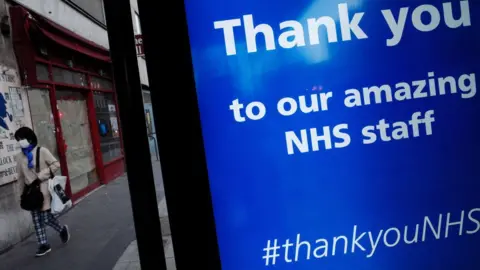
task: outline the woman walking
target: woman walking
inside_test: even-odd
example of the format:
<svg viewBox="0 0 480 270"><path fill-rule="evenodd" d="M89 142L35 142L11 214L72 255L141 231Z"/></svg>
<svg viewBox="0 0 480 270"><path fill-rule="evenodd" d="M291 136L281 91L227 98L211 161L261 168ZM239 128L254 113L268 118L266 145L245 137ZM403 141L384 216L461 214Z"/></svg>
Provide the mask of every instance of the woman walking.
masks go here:
<svg viewBox="0 0 480 270"><path fill-rule="evenodd" d="M24 188L35 185L39 185L41 193L43 196L43 204L37 210L31 210L32 218L39 247L35 257L40 257L45 255L52 250L48 242L46 231L46 225L48 225L58 232L63 243L66 244L70 238L70 234L67 225L61 226L56 218L50 211L51 196L48 189L48 181L59 168L59 162L53 156L50 151L46 148L38 146L37 137L32 129L25 127L16 130L15 137L22 151L16 157L17 164L18 182L20 186L21 194L23 194Z"/></svg>

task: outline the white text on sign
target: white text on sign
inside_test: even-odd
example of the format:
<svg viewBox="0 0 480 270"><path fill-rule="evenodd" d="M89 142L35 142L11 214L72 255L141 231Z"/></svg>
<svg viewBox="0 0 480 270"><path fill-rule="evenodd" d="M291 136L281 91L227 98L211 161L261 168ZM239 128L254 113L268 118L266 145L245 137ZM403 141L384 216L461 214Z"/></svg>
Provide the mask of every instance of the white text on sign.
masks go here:
<svg viewBox="0 0 480 270"><path fill-rule="evenodd" d="M262 37L267 51L276 50L278 46L284 49L289 49L297 47L312 46L320 44L320 31L325 29L328 43L346 42L355 39L361 40L369 38L366 32L361 26L361 22L364 17L365 12L357 12L351 16L347 3L338 4L338 23L332 16L323 16L316 18L309 18L304 22L289 20L281 22L275 27L265 23L255 24L253 14L248 14L240 18L218 21L214 21L214 28L223 31L226 54L230 56L237 54L237 42L235 28L243 26L245 40L248 53L258 52L257 41ZM417 30L421 32L430 32L435 30L443 23L450 29L471 26L471 20L469 4L468 0L459 2L459 12L454 11L454 7L451 2L442 3L442 7L426 4L418 6L414 8L404 7L397 11L389 9L380 10L391 33L391 37L387 38L386 45L390 47L398 45L402 38L408 22Z"/></svg>

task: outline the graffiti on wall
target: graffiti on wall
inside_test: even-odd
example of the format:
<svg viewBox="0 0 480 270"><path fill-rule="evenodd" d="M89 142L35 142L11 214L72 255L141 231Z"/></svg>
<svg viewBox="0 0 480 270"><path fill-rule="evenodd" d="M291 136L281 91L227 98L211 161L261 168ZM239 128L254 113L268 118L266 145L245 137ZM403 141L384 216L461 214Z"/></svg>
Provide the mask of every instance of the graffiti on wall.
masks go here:
<svg viewBox="0 0 480 270"><path fill-rule="evenodd" d="M14 137L15 131L19 128L25 126L31 127L31 123L27 94L25 89L21 88L17 73L10 72L4 74L0 74L0 185L2 185L15 181L17 176L16 168L15 155L20 152L20 150Z"/></svg>

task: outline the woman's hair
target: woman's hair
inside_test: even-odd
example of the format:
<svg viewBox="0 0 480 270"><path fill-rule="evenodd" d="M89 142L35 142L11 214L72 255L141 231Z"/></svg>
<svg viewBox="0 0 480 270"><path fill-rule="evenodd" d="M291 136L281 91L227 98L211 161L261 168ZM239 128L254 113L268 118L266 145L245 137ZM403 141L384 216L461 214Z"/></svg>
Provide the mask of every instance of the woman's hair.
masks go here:
<svg viewBox="0 0 480 270"><path fill-rule="evenodd" d="M32 145L37 147L38 141L37 137L33 130L27 127L21 127L15 132L14 136L17 141L19 141L23 139L26 139Z"/></svg>

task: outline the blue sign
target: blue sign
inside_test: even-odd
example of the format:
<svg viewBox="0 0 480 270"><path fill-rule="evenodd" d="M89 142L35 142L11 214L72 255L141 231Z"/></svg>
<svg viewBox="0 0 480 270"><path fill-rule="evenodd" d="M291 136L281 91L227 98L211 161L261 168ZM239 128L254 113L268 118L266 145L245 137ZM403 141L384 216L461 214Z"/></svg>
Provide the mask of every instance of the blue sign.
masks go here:
<svg viewBox="0 0 480 270"><path fill-rule="evenodd" d="M480 269L480 106L476 80L480 75L480 1L440 0L409 1L405 0L380 1L376 0L241 0L185 0L198 97L222 266L224 270L288 269L350 269L361 270Z"/></svg>

